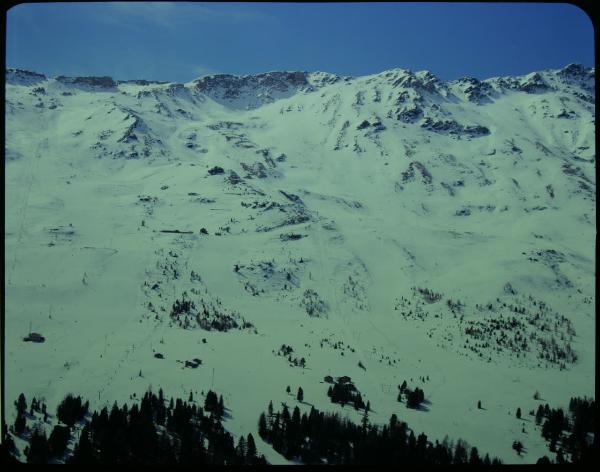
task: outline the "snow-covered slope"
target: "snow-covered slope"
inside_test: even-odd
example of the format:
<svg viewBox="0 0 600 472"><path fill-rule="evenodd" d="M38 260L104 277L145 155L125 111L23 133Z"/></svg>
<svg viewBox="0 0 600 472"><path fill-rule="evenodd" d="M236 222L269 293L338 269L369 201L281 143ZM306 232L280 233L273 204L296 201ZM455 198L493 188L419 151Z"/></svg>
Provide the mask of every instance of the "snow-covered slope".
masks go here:
<svg viewBox="0 0 600 472"><path fill-rule="evenodd" d="M12 69L6 71L6 132L5 257L7 413L20 392L44 399L52 409L69 391L91 399L92 407L126 401L151 386L180 397L212 388L223 395L232 415L224 424L234 435L256 432L258 416L270 401L297 403L284 389L303 387L305 402L299 407L343 411L329 402L324 376L349 375L372 406L371 421L387 422L392 412L432 440L459 437L507 462L534 462L548 451L528 412L542 402L563 407L573 395L594 395L595 96L594 69L571 65L518 77L441 81L430 73L397 69L365 77L340 77L325 73L271 72L254 76L212 75L184 84L116 80L106 77L56 77ZM427 410L410 410L397 401L397 385L405 381L426 391ZM286 461L259 440L257 446L273 463ZM22 342L30 330L45 335L45 343ZM518 457L510 447L517 438L529 451ZM294 348L289 359L279 354L282 344ZM204 361L197 369L184 367L194 357ZM357 421L362 414L346 407L344 412ZM518 406L524 411L524 420L514 418ZM305 368L293 365L304 356Z"/></svg>

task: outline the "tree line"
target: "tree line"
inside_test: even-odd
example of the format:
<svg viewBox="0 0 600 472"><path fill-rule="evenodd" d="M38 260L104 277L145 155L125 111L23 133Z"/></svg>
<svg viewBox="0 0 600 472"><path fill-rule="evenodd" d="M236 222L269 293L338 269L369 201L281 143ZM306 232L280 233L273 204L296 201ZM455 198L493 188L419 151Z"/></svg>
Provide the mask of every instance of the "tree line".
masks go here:
<svg viewBox="0 0 600 472"><path fill-rule="evenodd" d="M242 465L267 464L264 456L258 455L253 435L240 436L236 446L233 436L224 429L221 420L225 410L222 397L211 391L205 397L204 408L192 402L192 394L188 403L179 398L166 400L161 389L157 395L151 391L146 392L140 402L129 407L126 403L120 406L115 402L110 410L106 407L89 414L87 407L88 403L83 404L80 397L67 396L58 407L57 415L62 424L56 425L48 439L44 426L38 424L29 431L23 431L21 437L29 442L25 450L25 457L28 463L66 462L72 464L97 464L101 465L118 464L187 464ZM14 456L16 451L12 438L5 433L6 450ZM77 422L85 423L77 439L74 426ZM22 411L25 400L24 395L17 403L18 411ZM73 444L73 454L68 454L67 447L71 440Z"/></svg>
<svg viewBox="0 0 600 472"><path fill-rule="evenodd" d="M501 463L499 459L491 458L486 454L482 458L476 447L470 448L466 442L459 440L455 443L446 439L441 443L436 440L433 444L424 433L417 436L404 422L399 421L396 415L392 415L388 424L380 427L369 422L366 408L360 425L356 424L347 418L343 418L336 414L324 413L312 407L309 414L305 413L301 414L297 405L291 413L286 405L279 411L274 411L271 401L266 412L261 413L259 420L259 435L277 451L289 460L298 460L306 464L332 464L341 465L370 464L461 464L494 465Z"/></svg>
<svg viewBox="0 0 600 472"><path fill-rule="evenodd" d="M561 408L552 408L547 404L539 406L535 414L535 421L537 425L541 425L541 434L548 442L550 451L556 453L556 463L591 464L598 461L598 437L596 430L596 407L594 399L575 397L571 397L567 413ZM549 463L547 456L539 460L543 463Z"/></svg>

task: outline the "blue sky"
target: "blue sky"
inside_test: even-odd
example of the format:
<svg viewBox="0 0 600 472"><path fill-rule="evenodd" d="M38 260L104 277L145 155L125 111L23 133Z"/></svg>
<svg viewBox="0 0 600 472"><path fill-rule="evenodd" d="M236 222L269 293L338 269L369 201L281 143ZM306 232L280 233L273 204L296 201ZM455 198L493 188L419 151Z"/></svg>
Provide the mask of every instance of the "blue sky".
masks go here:
<svg viewBox="0 0 600 472"><path fill-rule="evenodd" d="M571 62L594 66L593 26L586 14L575 6L567 4L382 3L312 4L272 3L173 3L70 3L22 4L7 11L6 67L26 68L51 75L108 75L118 79L139 78L185 82L208 73L250 74L274 70L320 70L343 75L366 75L397 67L415 70L429 70L446 81L467 75L483 78L501 75L515 75L548 68L559 68Z"/></svg>

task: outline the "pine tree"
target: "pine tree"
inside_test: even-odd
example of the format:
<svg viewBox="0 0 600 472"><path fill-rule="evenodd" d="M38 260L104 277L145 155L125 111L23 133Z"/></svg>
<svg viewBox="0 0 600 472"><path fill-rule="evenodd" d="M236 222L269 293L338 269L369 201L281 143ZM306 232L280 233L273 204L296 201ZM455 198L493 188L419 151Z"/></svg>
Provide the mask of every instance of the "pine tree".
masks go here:
<svg viewBox="0 0 600 472"><path fill-rule="evenodd" d="M268 416L267 416L269 428L272 428L273 422L273 417L274 413L272 401L269 402L267 413L268 411Z"/></svg>
<svg viewBox="0 0 600 472"><path fill-rule="evenodd" d="M514 440L513 445L512 444L513 449L517 452L518 456L519 454L520 456L523 449L523 444L519 441Z"/></svg>
<svg viewBox="0 0 600 472"><path fill-rule="evenodd" d="M454 464L463 464L467 463L468 458L467 457L467 445L465 441L458 439L455 445L454 456Z"/></svg>
<svg viewBox="0 0 600 472"><path fill-rule="evenodd" d="M224 403L222 395L220 395L218 405L218 417L221 418L224 414L225 410Z"/></svg>
<svg viewBox="0 0 600 472"><path fill-rule="evenodd" d="M47 464L49 456L49 450L47 438L45 432L40 430L41 429L35 428L33 432L30 440L28 453L27 454L27 462L34 464Z"/></svg>
<svg viewBox="0 0 600 472"><path fill-rule="evenodd" d="M49 451L51 456L56 457L62 456L67 446L68 441L70 436L70 432L69 428L64 426L56 425L52 431L50 436L48 440L49 447Z"/></svg>
<svg viewBox="0 0 600 472"><path fill-rule="evenodd" d="M246 445L246 441L244 437L240 435L236 448L236 452L239 457L243 459L246 457L247 449Z"/></svg>
<svg viewBox="0 0 600 472"><path fill-rule="evenodd" d="M18 414L13 426L15 434L19 435L20 436L25 431L26 425L26 419L24 414Z"/></svg>
<svg viewBox="0 0 600 472"><path fill-rule="evenodd" d="M259 433L259 436L264 439L266 439L268 435L268 430L267 421L264 412L260 414L259 421L259 425L258 423L259 429L258 428Z"/></svg>
<svg viewBox="0 0 600 472"><path fill-rule="evenodd" d="M299 386L297 394L297 399L299 402L303 402L304 396L303 390L301 386L300 388Z"/></svg>
<svg viewBox="0 0 600 472"><path fill-rule="evenodd" d="M390 425L390 431L393 431L396 427L398 423L398 418L396 414L392 414L390 418L389 427Z"/></svg>
<svg viewBox="0 0 600 472"><path fill-rule="evenodd" d="M26 399L23 393L21 393L18 398L18 399L15 403L18 414L23 414L26 412L27 408L27 404Z"/></svg>
<svg viewBox="0 0 600 472"><path fill-rule="evenodd" d="M539 405L537 412L536 410L535 421L537 425L540 425L541 424L544 417L544 408L541 406L543 405Z"/></svg>
<svg viewBox="0 0 600 472"><path fill-rule="evenodd" d="M69 462L75 464L88 465L96 462L95 457L90 439L90 428L89 424L86 424L83 429L81 433L79 441L75 447L74 453Z"/></svg>
<svg viewBox="0 0 600 472"><path fill-rule="evenodd" d="M475 465L481 464L481 460L479 456L478 451L476 447L473 447L471 450L469 461L470 464Z"/></svg>
<svg viewBox="0 0 600 472"><path fill-rule="evenodd" d="M3 463L8 464L8 459L13 458L16 453L16 446L13 439L11 435L5 433L0 448L4 447L5 454L6 454L10 457L3 456ZM13 460L13 463L17 464L16 460Z"/></svg>
<svg viewBox="0 0 600 472"><path fill-rule="evenodd" d="M286 391L288 394L291 393L291 387L288 385L286 389Z"/></svg>
<svg viewBox="0 0 600 472"><path fill-rule="evenodd" d="M215 392L211 391L210 389L207 393L205 398L204 409L209 412L218 412L218 404L219 402Z"/></svg>
<svg viewBox="0 0 600 472"><path fill-rule="evenodd" d="M480 409L482 409L482 405L480 399L477 404L477 408Z"/></svg>
<svg viewBox="0 0 600 472"><path fill-rule="evenodd" d="M516 412L516 417L517 419L521 419L521 408L519 407Z"/></svg>
<svg viewBox="0 0 600 472"><path fill-rule="evenodd" d="M252 464L256 461L257 455L257 451L254 439L251 433L249 433L247 437L246 446L246 463L248 464Z"/></svg>
<svg viewBox="0 0 600 472"><path fill-rule="evenodd" d="M368 425L369 425L368 410L369 409L365 409L361 423L364 436L365 434L366 436Z"/></svg>

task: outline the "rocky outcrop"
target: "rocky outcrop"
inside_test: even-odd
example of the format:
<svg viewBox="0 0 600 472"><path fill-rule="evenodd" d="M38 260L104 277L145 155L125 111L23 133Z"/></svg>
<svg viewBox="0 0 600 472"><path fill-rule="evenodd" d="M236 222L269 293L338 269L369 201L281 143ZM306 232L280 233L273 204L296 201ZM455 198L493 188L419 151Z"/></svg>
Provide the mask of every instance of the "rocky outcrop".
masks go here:
<svg viewBox="0 0 600 472"><path fill-rule="evenodd" d="M489 128L479 125L464 126L453 120L434 120L430 118L426 118L421 125L421 128L430 131L441 134L446 134L452 136L464 136L472 138L486 136L490 134Z"/></svg>
<svg viewBox="0 0 600 472"><path fill-rule="evenodd" d="M112 78L107 76L99 77L92 76L86 77L75 77L59 76L54 79L63 84L73 86L80 88L95 90L115 90L118 84Z"/></svg>
<svg viewBox="0 0 600 472"><path fill-rule="evenodd" d="M142 86L159 85L166 84L169 82L162 81L158 81L139 79L135 79L131 80L120 80L116 81L118 85L119 84L123 84L136 85Z"/></svg>
<svg viewBox="0 0 600 472"><path fill-rule="evenodd" d="M227 74L208 75L194 81L194 89L199 92L219 101L231 102L235 100L245 101L246 107L253 108L294 93L309 86L308 73L304 72L269 72L264 74L239 76Z"/></svg>
<svg viewBox="0 0 600 472"><path fill-rule="evenodd" d="M472 77L464 77L456 81L456 82L462 92L469 102L477 104L482 104L491 102L491 96L493 92L492 86L488 83Z"/></svg>
<svg viewBox="0 0 600 472"><path fill-rule="evenodd" d="M558 71L557 75L560 77L573 80L582 80L594 79L595 75L595 69L586 67L580 64L573 64L573 63L566 66L562 69Z"/></svg>
<svg viewBox="0 0 600 472"><path fill-rule="evenodd" d="M528 93L537 93L544 92L550 89L550 87L539 73L534 73L525 77L525 79L520 82L517 88L521 91Z"/></svg>
<svg viewBox="0 0 600 472"><path fill-rule="evenodd" d="M20 69L8 68L10 69L6 69L6 83L13 85L22 85L26 86L35 85L47 80L47 77L44 75L36 72Z"/></svg>

